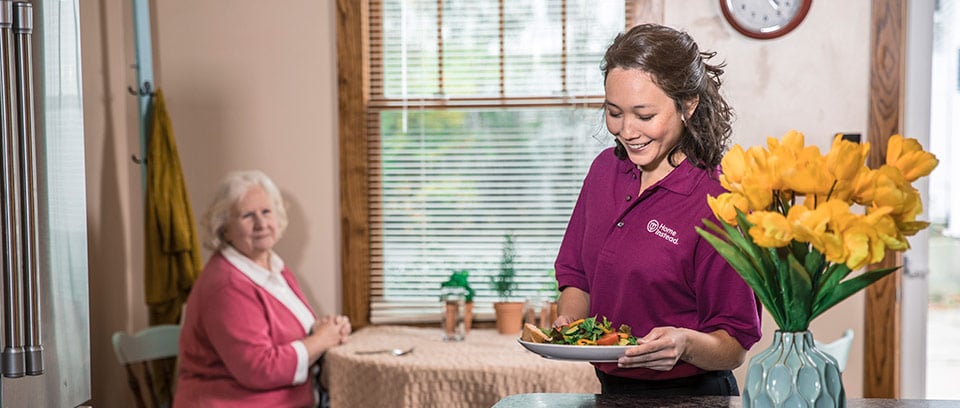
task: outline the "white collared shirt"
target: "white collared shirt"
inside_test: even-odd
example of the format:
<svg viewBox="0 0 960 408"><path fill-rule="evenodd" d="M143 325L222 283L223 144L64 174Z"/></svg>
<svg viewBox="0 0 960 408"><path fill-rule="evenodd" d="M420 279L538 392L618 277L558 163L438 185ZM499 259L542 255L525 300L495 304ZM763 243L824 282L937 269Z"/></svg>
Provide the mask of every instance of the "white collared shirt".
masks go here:
<svg viewBox="0 0 960 408"><path fill-rule="evenodd" d="M270 263L270 270L266 269L241 253L231 246L227 245L220 250L221 254L233 265L243 273L257 285L261 287L291 311L303 327L305 332L309 334L316 320L309 308L294 292L282 275L284 264L283 260L271 250L269 259ZM309 364L307 350L301 339L291 342L291 346L295 349L298 359L293 385L303 384L307 379Z"/></svg>

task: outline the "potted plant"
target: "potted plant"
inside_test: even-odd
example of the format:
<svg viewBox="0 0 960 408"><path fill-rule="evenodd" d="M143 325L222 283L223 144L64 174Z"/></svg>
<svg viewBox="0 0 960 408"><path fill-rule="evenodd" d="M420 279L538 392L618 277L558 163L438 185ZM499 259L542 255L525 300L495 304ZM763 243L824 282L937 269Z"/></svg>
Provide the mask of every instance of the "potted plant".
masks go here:
<svg viewBox="0 0 960 408"><path fill-rule="evenodd" d="M512 234L505 234L498 274L490 277L491 285L501 299L494 304L498 332L502 334L515 334L520 332L522 325L524 302L511 301L511 295L518 285L515 280L516 272L514 263L515 251Z"/></svg>
<svg viewBox="0 0 960 408"><path fill-rule="evenodd" d="M464 317L464 329L465 333L469 333L472 325L472 320L473 302L475 293L474 289L470 287L468 280L469 274L469 270L463 269L461 270L453 271L447 281L441 284L441 288L449 288L453 287L457 288L461 288L466 291Z"/></svg>

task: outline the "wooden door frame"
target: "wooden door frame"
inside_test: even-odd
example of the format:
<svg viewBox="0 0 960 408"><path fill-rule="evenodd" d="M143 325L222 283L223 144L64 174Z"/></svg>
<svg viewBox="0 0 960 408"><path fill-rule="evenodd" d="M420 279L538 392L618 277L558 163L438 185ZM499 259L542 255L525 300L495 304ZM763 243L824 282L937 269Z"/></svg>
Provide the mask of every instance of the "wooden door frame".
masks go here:
<svg viewBox="0 0 960 408"><path fill-rule="evenodd" d="M871 145L867 164L872 168L877 168L885 162L887 140L890 136L903 132L904 91L905 75L907 0L874 0L871 4L870 77L867 139ZM902 273L898 270L866 289L864 324L864 359L863 392L865 398L900 398L901 297ZM888 251L884 260L878 264L870 265L870 270L902 265L902 253Z"/></svg>

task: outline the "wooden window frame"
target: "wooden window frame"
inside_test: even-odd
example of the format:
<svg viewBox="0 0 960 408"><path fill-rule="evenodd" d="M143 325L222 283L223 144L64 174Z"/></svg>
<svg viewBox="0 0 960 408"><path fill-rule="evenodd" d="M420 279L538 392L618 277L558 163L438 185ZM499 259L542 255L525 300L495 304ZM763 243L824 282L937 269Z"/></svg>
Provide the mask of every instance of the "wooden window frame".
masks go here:
<svg viewBox="0 0 960 408"><path fill-rule="evenodd" d="M355 330L370 325L370 253L370 230L368 204L370 187L368 181L366 112L371 92L369 65L369 11L368 0L336 0L339 131L340 183L342 286L342 312L350 318ZM627 6L627 21L640 22L644 21L663 22L663 0L635 0Z"/></svg>
<svg viewBox="0 0 960 408"><path fill-rule="evenodd" d="M907 0L874 0L871 5L870 77L867 139L871 145L867 165L872 168L880 167L885 161L887 142L890 136L902 133L904 95ZM901 304L899 296L902 283L902 274L898 270L866 288L864 320L864 356L863 391L865 398L900 398L901 325ZM903 257L901 252L888 251L881 263L870 265L868 269L878 269L902 265Z"/></svg>

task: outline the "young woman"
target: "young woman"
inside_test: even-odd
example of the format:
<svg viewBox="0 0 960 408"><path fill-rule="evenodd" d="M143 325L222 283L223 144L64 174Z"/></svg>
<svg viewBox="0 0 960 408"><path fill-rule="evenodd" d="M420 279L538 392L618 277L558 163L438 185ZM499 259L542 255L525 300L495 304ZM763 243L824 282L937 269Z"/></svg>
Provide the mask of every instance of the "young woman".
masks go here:
<svg viewBox="0 0 960 408"><path fill-rule="evenodd" d="M731 132L732 111L719 93L722 65L711 65L706 61L716 54L701 51L689 35L661 25L639 25L618 36L606 52L602 68L605 80L605 117L607 129L614 135L616 146L601 152L592 164L571 217L555 265L560 292L558 326L588 316L604 316L616 325L628 324L640 342L616 363L595 363L603 394L627 393L651 396L672 395L738 395L739 391L731 370L742 364L747 350L761 337L759 306L750 288L727 263L695 230L705 218L715 220L706 200L708 194L716 196L725 191L718 182L718 167Z"/></svg>

